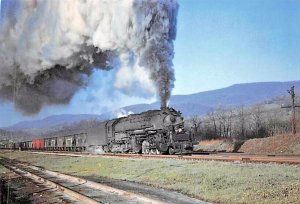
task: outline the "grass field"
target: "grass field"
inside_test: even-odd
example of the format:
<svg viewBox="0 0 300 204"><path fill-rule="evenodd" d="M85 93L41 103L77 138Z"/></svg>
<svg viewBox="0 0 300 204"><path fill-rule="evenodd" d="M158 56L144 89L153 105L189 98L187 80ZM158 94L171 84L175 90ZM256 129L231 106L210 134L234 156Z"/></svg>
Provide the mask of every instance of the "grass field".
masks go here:
<svg viewBox="0 0 300 204"><path fill-rule="evenodd" d="M175 190L194 197L215 203L300 203L300 167L296 166L272 164L232 163L227 162L205 161L166 160L155 160L149 159L145 160L133 159L103 158L82 158L48 155L40 155L23 152L15 152L10 155L11 157L50 169L79 176L95 176L139 182L157 187ZM3 153L3 155L8 157L9 153Z"/></svg>
<svg viewBox="0 0 300 204"><path fill-rule="evenodd" d="M8 169L7 169L1 165L0 166L0 174L4 173L8 171Z"/></svg>

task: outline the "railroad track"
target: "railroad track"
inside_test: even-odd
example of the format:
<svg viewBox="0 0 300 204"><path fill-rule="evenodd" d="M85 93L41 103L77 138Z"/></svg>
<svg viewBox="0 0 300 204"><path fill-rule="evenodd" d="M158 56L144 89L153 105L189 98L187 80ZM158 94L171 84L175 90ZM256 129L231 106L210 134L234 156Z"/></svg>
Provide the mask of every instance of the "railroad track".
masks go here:
<svg viewBox="0 0 300 204"><path fill-rule="evenodd" d="M158 204L163 202L136 194L126 191L114 188L98 183L80 178L56 172L48 170L35 166L26 164L19 161L10 160L4 157L0 157L0 161L1 165L2 165L23 177L25 177L33 181L38 184L42 184L48 186L50 190L55 190L66 195L68 197L70 197L74 200L79 203L95 204L96 203L156 203Z"/></svg>
<svg viewBox="0 0 300 204"><path fill-rule="evenodd" d="M84 157L103 157L114 158L149 159L172 159L195 160L214 160L218 161L237 162L242 162L271 163L287 164L296 165L300 165L300 156L293 156L271 155L254 155L239 153L224 153L202 154L180 155L157 155L127 154L110 153L100 154L80 153L72 152L73 153L65 152L30 152L37 154L53 154L61 156Z"/></svg>

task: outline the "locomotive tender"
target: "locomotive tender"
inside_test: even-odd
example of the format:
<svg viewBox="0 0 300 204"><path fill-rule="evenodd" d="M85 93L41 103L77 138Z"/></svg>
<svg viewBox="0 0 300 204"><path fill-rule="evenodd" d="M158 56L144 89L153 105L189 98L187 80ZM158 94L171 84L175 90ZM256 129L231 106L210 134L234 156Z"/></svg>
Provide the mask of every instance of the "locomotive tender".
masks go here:
<svg viewBox="0 0 300 204"><path fill-rule="evenodd" d="M167 153L171 154L180 153L188 153L192 151L193 145L193 139L191 135L186 133L184 129L184 120L181 113L171 108L166 107L159 110L151 110L138 114L133 114L128 116L110 120L103 122L99 125L86 131L76 132L65 135L56 135L52 137L44 139L37 139L27 142L23 142L14 145L24 149L36 149L66 151L81 151L85 150L95 152L99 151L104 152L109 152L118 153L116 152L127 153L160 154Z"/></svg>

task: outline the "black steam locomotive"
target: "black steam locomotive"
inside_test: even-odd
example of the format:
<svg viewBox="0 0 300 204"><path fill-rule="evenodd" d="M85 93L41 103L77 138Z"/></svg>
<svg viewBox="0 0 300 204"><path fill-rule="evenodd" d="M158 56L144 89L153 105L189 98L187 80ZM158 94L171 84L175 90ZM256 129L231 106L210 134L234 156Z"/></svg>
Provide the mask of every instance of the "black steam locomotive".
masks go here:
<svg viewBox="0 0 300 204"><path fill-rule="evenodd" d="M186 153L192 151L193 139L190 134L187 134L184 129L184 121L181 113L171 108L163 108L160 110L151 110L138 114L134 114L124 117L111 120L104 122L100 125L92 130L88 131L87 143L87 147L97 147L102 146L105 152L128 152L149 154L147 153L158 154L167 153L171 154L178 153Z"/></svg>
<svg viewBox="0 0 300 204"><path fill-rule="evenodd" d="M191 135L186 133L184 127L184 120L180 112L175 110L172 108L163 108L159 110L151 110L138 114L133 114L126 117L119 118L103 122L98 126L87 131L76 132L67 134L58 134L45 139L37 139L30 141L13 144L14 148L27 149L53 150L60 151L80 151L84 150L94 152L132 153L155 154L160 154L167 153L171 154L180 153L188 153L192 151L193 143L193 139Z"/></svg>

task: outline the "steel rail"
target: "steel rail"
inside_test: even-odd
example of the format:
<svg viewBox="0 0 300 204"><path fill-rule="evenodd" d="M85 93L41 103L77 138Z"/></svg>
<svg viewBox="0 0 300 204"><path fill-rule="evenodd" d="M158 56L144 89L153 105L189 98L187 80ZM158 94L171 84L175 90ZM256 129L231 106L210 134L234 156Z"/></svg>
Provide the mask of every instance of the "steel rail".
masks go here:
<svg viewBox="0 0 300 204"><path fill-rule="evenodd" d="M84 201L84 203L100 203L93 199L78 192L74 191L67 187L61 185L55 182L53 182L43 177L37 175L23 169L25 168L29 168L36 171L46 173L54 177L74 182L80 182L86 186L103 192L113 194L129 199L133 199L140 202L145 203L160 204L164 204L161 201L150 198L130 192L115 188L105 185L84 179L69 175L64 174L59 172L52 171L39 167L32 165L25 164L20 162L18 165L24 167L20 168L13 165L7 166L14 171L26 172L25 176L26 175L36 181L41 181L47 184L48 183L53 187L57 188L60 191L62 191L71 196ZM6 158L0 157L2 160L6 160ZM3 164L4 167L7 164ZM3 162L0 161L0 163L4 163Z"/></svg>
<svg viewBox="0 0 300 204"><path fill-rule="evenodd" d="M293 165L300 165L300 155L293 156L295 155L288 156L284 155L255 155L238 153L216 154L202 154L180 155L168 155L134 154L126 154L116 153L94 154L83 153L49 152L30 152L36 154L44 154L64 156L79 157L102 157L113 158L136 159L171 159L194 160L212 160L229 162L233 162L238 161L236 162L270 163L288 164Z"/></svg>
<svg viewBox="0 0 300 204"><path fill-rule="evenodd" d="M84 181L84 183L85 185L95 189L97 189L107 193L113 193L130 199L134 199L139 201L147 203L151 203L162 204L163 202L138 195L137 194L122 190L105 185L91 181L84 179L72 176L57 172L44 169L42 169L43 171L51 175L56 176L60 178L70 180L75 182L80 181ZM34 166L30 165L26 165L26 166L35 170L41 170L41 169L41 168Z"/></svg>
<svg viewBox="0 0 300 204"><path fill-rule="evenodd" d="M40 184L44 184L48 186L57 191L67 195L75 199L84 203L91 204L98 204L99 202L85 195L78 192L74 191L69 188L58 183L37 175L11 164L8 164L6 161L5 163L0 160L0 163L5 167L11 170L21 176L27 177L35 182Z"/></svg>

